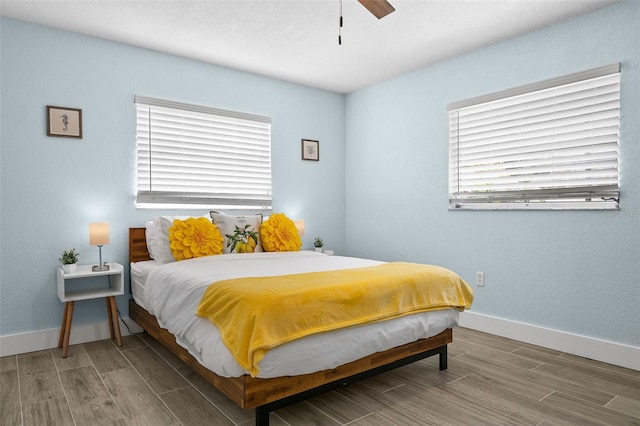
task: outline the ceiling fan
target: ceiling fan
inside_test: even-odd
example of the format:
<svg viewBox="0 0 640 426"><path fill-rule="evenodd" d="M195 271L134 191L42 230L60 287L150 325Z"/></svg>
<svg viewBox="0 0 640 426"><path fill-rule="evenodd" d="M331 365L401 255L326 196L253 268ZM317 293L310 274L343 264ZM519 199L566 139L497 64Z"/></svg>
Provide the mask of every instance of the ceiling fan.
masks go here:
<svg viewBox="0 0 640 426"><path fill-rule="evenodd" d="M386 0L357 0L361 4L377 18L380 19L395 11L395 8ZM341 31L343 26L342 5L342 0L340 0L340 16L339 21L338 40L338 44L342 46L342 40Z"/></svg>
<svg viewBox="0 0 640 426"><path fill-rule="evenodd" d="M380 19L395 11L395 9L388 1L384 0L358 0L361 4L375 16Z"/></svg>

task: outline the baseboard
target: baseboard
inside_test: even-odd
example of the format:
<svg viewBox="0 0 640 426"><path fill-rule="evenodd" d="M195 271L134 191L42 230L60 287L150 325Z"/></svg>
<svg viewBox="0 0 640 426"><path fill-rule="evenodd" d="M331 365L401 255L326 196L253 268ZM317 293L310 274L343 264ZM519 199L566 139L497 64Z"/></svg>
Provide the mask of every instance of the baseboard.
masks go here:
<svg viewBox="0 0 640 426"><path fill-rule="evenodd" d="M528 343L615 365L640 371L640 347L635 347L555 330L467 311L460 314L459 326Z"/></svg>
<svg viewBox="0 0 640 426"><path fill-rule="evenodd" d="M12 335L0 336L0 356L7 356L37 351L46 349L57 348L60 334L60 329L56 328ZM70 345L83 343L110 338L110 334L108 321L83 325L73 325L71 329L71 333L69 341ZM129 318L125 318L120 321L121 336L125 336L130 334L129 330L133 333L143 332L141 328ZM125 321L129 329L122 323Z"/></svg>
<svg viewBox="0 0 640 426"><path fill-rule="evenodd" d="M459 326L468 328L584 357L640 371L640 348L587 337L476 313L470 311L466 311L460 314ZM10 335L0 336L0 357L25 353L57 347L60 329L49 329L34 332ZM70 344L76 344L105 339L110 337L108 321L98 323L73 326L70 338ZM129 318L123 318L120 323L122 336L141 332L141 328ZM125 321L129 329L121 322Z"/></svg>

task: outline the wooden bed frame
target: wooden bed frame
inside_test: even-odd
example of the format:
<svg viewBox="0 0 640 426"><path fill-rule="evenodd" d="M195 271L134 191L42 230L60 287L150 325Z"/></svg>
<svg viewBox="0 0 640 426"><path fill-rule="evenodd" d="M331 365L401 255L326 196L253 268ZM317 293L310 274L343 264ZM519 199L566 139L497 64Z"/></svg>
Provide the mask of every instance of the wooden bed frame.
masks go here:
<svg viewBox="0 0 640 426"><path fill-rule="evenodd" d="M337 367L332 369L303 375L271 378L254 378L248 375L233 378L221 377L202 366L187 350L177 344L174 336L168 331L160 327L155 317L138 305L131 298L129 306L129 317L140 325L144 330L202 376L239 406L245 409L255 409L256 426L268 426L270 412L347 384L435 355L439 355L439 367L441 371L447 368L447 344L452 342L452 330L448 329L435 336L383 351ZM129 228L129 262L136 262L150 259L146 243L145 228Z"/></svg>

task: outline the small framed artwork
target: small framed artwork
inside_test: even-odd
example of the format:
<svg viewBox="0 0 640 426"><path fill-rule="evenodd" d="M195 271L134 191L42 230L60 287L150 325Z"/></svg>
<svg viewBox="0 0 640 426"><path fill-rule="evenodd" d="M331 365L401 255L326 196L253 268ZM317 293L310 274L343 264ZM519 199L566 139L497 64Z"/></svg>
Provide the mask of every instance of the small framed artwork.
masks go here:
<svg viewBox="0 0 640 426"><path fill-rule="evenodd" d="M61 137L82 138L82 110L80 109L52 106L47 105L47 136Z"/></svg>
<svg viewBox="0 0 640 426"><path fill-rule="evenodd" d="M319 141L315 140L302 139L302 159L304 160L319 161Z"/></svg>

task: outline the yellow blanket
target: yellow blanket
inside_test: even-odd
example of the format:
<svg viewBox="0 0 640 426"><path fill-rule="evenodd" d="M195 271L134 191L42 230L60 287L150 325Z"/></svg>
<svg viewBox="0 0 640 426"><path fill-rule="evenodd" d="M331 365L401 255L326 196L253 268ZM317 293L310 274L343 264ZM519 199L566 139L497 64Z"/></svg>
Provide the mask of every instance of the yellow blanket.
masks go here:
<svg viewBox="0 0 640 426"><path fill-rule="evenodd" d="M277 346L305 336L350 326L404 316L413 313L450 308L462 310L471 306L474 292L458 275L441 267L411 263L395 262L371 267L267 277L244 278L219 281L210 285L204 294L196 314L209 320L219 328L222 339L240 365L254 376L259 375L259 362L264 358L266 351Z"/></svg>

